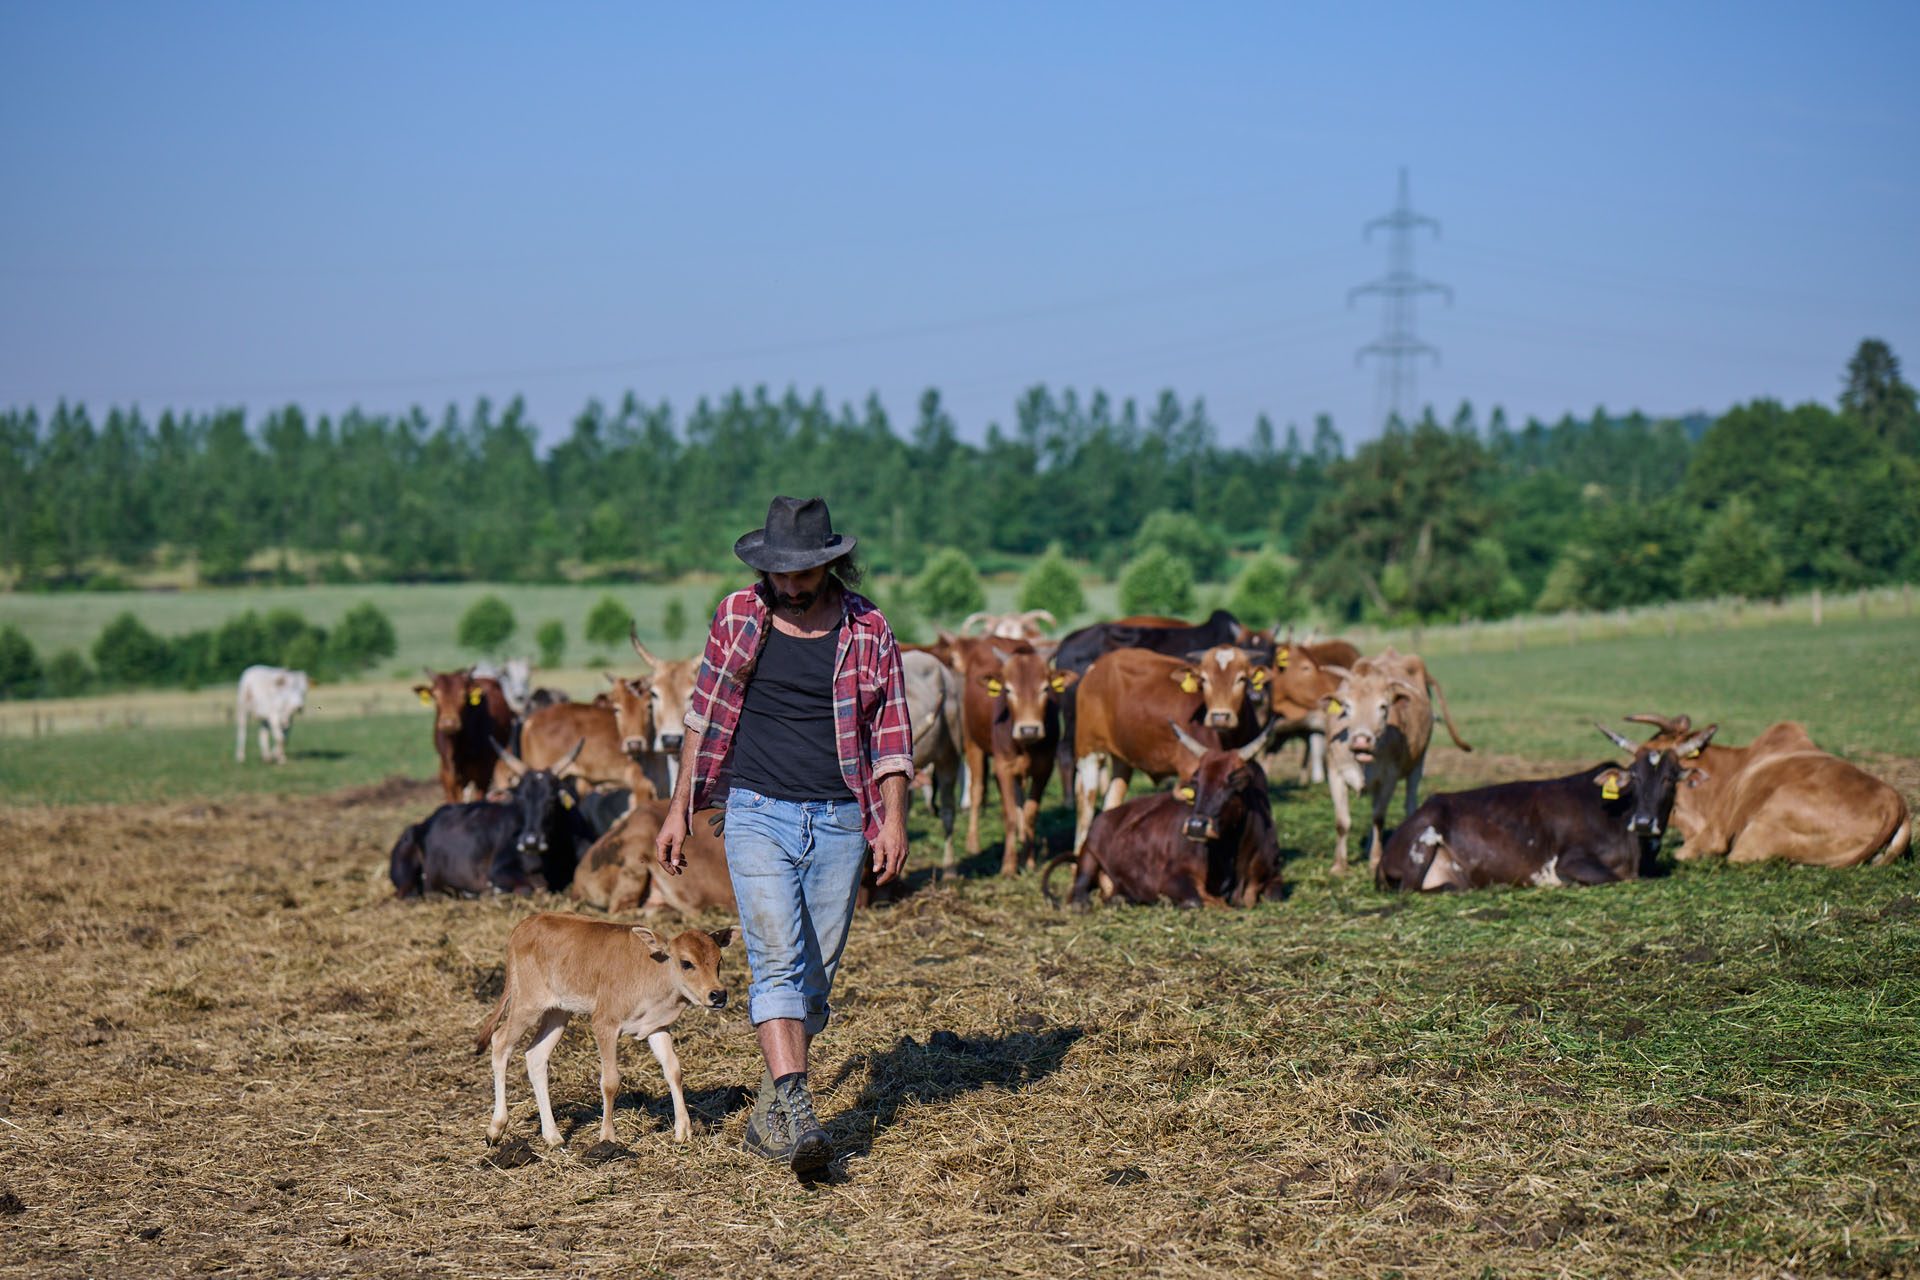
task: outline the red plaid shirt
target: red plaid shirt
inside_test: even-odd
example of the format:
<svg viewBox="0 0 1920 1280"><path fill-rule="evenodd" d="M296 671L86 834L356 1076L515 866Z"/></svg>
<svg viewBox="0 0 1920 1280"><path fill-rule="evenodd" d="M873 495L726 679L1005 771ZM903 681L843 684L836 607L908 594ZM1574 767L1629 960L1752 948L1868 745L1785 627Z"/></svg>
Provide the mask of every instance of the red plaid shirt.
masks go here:
<svg viewBox="0 0 1920 1280"><path fill-rule="evenodd" d="M886 814L877 782L890 774L913 775L912 742L901 657L891 630L879 610L859 594L844 591L845 623L838 642L832 687L839 763L845 782L862 807L865 835L870 843L877 837ZM703 735L696 763L689 812L724 804L730 783L730 758L747 686L771 630L769 609L755 586L727 595L716 611L684 722L686 731Z"/></svg>

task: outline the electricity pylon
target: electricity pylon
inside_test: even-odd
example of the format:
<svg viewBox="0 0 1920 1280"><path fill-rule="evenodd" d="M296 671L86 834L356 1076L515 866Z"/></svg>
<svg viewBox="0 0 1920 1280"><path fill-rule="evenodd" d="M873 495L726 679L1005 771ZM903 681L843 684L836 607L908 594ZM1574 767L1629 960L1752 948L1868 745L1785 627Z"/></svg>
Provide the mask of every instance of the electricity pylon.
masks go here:
<svg viewBox="0 0 1920 1280"><path fill-rule="evenodd" d="M1356 352L1356 366L1372 355L1380 360L1376 410L1384 422L1396 417L1404 424L1417 409L1417 370L1419 357L1430 354L1437 365L1440 351L1417 338L1415 298L1424 293L1439 293L1452 305L1451 287L1420 278L1413 271L1413 230L1424 225L1439 236L1440 225L1436 219L1415 212L1411 205L1407 172L1403 166L1399 172L1398 203L1391 212L1366 224L1365 235L1369 242L1376 227L1390 231L1388 272L1381 278L1349 290L1348 305L1364 294L1380 294L1383 300L1383 329L1380 337Z"/></svg>

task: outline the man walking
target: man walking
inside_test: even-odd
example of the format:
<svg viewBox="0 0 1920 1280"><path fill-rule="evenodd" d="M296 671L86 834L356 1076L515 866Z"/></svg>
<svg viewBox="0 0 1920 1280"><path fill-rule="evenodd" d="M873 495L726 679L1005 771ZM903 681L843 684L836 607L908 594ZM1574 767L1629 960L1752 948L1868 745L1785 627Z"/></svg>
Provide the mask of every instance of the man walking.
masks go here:
<svg viewBox="0 0 1920 1280"><path fill-rule="evenodd" d="M746 1135L746 1148L805 1175L822 1169L832 1158L831 1142L816 1115L807 1082L809 1041L828 1024L830 996L869 845L880 884L900 873L907 853L905 818L912 749L901 660L891 629L873 604L850 589L858 583L853 538L834 533L825 500L775 497L763 528L739 538L734 553L761 576L758 584L727 596L715 612L685 723L680 777L656 843L659 860L671 875L682 871L689 814L724 802L726 853L752 972L748 1009L767 1066Z"/></svg>

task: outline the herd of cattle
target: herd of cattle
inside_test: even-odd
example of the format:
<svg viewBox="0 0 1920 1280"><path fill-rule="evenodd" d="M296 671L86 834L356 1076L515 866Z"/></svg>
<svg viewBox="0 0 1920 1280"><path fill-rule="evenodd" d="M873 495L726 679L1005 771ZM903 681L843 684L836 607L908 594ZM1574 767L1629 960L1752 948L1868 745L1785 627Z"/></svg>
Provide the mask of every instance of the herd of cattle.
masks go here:
<svg viewBox="0 0 1920 1280"><path fill-rule="evenodd" d="M1778 859L1834 867L1897 859L1910 845L1909 807L1896 789L1816 747L1800 724L1776 723L1743 748L1713 743L1716 725L1695 730L1687 716L1628 715L1655 730L1644 742L1600 727L1627 759L1553 779L1520 781L1419 799L1435 713L1463 751L1444 693L1419 657L1388 650L1365 657L1344 640L1302 641L1249 629L1223 609L1200 624L1164 617L1126 617L1047 639L1048 614L975 615L930 646L902 646L916 770L944 833L941 877L953 874L959 794L968 796L967 851L980 851L979 818L991 786L998 793L1005 832L1000 871L1008 876L1040 862L1039 805L1056 771L1076 807L1072 850L1047 862L1040 881L1050 901L1055 871L1074 865L1069 899L1242 906L1280 893L1280 854L1266 780L1284 744L1300 741L1302 779L1328 784L1335 814L1333 871L1346 871L1355 798L1365 814L1367 862L1380 888L1429 891L1506 884L1597 884L1640 877L1671 824L1682 838L1676 858ZM615 677L591 703L533 685L526 661L428 674L416 693L430 707L444 806L403 832L392 850L390 874L399 895L555 890L612 913L734 907L716 815L695 823L684 876L654 875L653 845L674 781L698 659L661 661L634 636L641 674ZM238 756L256 719L264 758L284 760L286 727L305 699L306 675L261 666L241 677ZM1128 800L1135 773L1173 789ZM1404 787L1404 821L1389 827L1389 803Z"/></svg>

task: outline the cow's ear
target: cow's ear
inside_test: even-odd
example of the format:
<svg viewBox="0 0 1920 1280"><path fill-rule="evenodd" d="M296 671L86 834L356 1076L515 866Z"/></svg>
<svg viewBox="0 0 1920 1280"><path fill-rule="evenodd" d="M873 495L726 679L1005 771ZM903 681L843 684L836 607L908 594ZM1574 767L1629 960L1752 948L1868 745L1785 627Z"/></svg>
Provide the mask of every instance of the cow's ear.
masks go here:
<svg viewBox="0 0 1920 1280"><path fill-rule="evenodd" d="M1710 780L1711 774L1704 770L1697 767L1691 767L1686 769L1682 776L1683 783L1690 788L1696 787L1703 781Z"/></svg>
<svg viewBox="0 0 1920 1280"><path fill-rule="evenodd" d="M1184 784L1175 789L1178 798L1188 803L1194 802L1197 796L1197 789L1192 784Z"/></svg>
<svg viewBox="0 0 1920 1280"><path fill-rule="evenodd" d="M1275 650L1273 667L1278 671L1284 672L1287 668L1290 660L1290 650L1288 646L1281 646Z"/></svg>
<svg viewBox="0 0 1920 1280"><path fill-rule="evenodd" d="M1056 670L1050 675L1048 683L1050 689L1056 694L1062 694L1069 688L1078 681L1081 675L1077 672L1062 670Z"/></svg>
<svg viewBox="0 0 1920 1280"><path fill-rule="evenodd" d="M423 685L416 685L413 689L422 705L432 705L434 700L431 689Z"/></svg>
<svg viewBox="0 0 1920 1280"><path fill-rule="evenodd" d="M575 802L572 794L563 788L559 794L559 801L563 808L570 809L574 807Z"/></svg>
<svg viewBox="0 0 1920 1280"><path fill-rule="evenodd" d="M712 931L709 935L716 945L721 948L727 947L734 936L734 927L730 926L719 930Z"/></svg>
<svg viewBox="0 0 1920 1280"><path fill-rule="evenodd" d="M1345 708L1338 697L1333 693L1323 694L1319 701L1319 705L1330 715L1338 716L1342 714Z"/></svg>
<svg viewBox="0 0 1920 1280"><path fill-rule="evenodd" d="M659 962L666 962L670 957L665 946L653 931L644 926L634 926L631 931L648 949L651 958Z"/></svg>
<svg viewBox="0 0 1920 1280"><path fill-rule="evenodd" d="M1191 667L1182 667L1170 673L1170 677L1179 687L1182 692L1189 694L1197 693L1201 687L1198 674Z"/></svg>
<svg viewBox="0 0 1920 1280"><path fill-rule="evenodd" d="M1594 781L1601 789L1603 799L1608 800L1618 799L1622 792L1630 788L1631 776L1625 771L1618 769L1608 769L1595 777Z"/></svg>
<svg viewBox="0 0 1920 1280"><path fill-rule="evenodd" d="M1252 687L1257 690L1265 687L1271 677L1267 667L1257 667L1253 670L1250 680Z"/></svg>
<svg viewBox="0 0 1920 1280"><path fill-rule="evenodd" d="M474 706L480 706L484 699L484 694L482 690L476 687L469 690L468 697L468 704Z"/></svg>
<svg viewBox="0 0 1920 1280"><path fill-rule="evenodd" d="M981 683L991 697L1000 697L1005 691L1005 683L998 675L989 674L979 677Z"/></svg>

